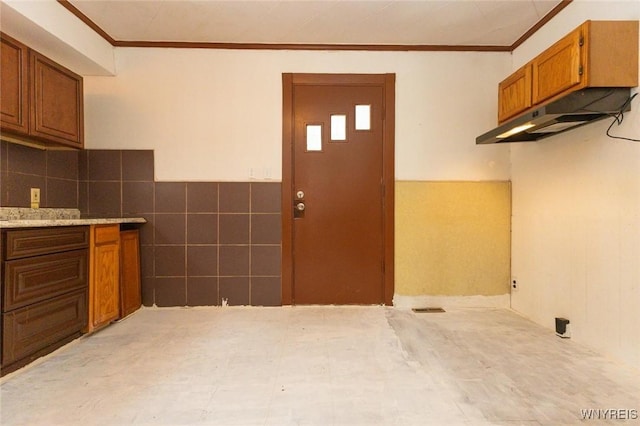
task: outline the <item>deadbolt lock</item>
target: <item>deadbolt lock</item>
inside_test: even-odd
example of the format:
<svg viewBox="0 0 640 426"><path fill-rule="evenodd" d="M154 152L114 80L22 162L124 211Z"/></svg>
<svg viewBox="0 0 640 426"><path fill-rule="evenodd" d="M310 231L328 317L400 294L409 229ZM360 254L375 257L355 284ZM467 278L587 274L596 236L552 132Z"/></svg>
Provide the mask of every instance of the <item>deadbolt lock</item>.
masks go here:
<svg viewBox="0 0 640 426"><path fill-rule="evenodd" d="M297 191L296 196L297 199L303 199L305 195L303 191Z"/></svg>

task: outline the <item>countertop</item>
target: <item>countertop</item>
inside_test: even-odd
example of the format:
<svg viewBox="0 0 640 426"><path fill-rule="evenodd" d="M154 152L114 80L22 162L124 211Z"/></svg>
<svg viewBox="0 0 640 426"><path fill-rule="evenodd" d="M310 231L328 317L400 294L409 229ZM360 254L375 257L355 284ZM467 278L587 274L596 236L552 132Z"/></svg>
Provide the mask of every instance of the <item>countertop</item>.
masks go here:
<svg viewBox="0 0 640 426"><path fill-rule="evenodd" d="M11 228L44 227L65 226L99 225L97 224L142 224L147 222L143 217L132 217L130 218L86 218L64 219L26 219L4 220L0 220L0 229Z"/></svg>

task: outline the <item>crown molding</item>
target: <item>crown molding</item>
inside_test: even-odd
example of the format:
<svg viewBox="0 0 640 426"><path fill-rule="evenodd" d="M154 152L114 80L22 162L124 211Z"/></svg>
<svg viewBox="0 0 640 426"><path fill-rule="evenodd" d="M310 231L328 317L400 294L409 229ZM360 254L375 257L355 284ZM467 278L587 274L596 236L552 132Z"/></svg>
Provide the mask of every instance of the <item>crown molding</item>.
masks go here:
<svg viewBox="0 0 640 426"><path fill-rule="evenodd" d="M115 39L67 0L57 0L59 3L102 37L114 47L165 48L217 49L262 50L334 51L428 51L451 52L511 52L517 48L574 0L563 0L554 8L510 46L482 45L445 45L381 44L327 44L265 43L242 43L208 42L153 41L127 41Z"/></svg>

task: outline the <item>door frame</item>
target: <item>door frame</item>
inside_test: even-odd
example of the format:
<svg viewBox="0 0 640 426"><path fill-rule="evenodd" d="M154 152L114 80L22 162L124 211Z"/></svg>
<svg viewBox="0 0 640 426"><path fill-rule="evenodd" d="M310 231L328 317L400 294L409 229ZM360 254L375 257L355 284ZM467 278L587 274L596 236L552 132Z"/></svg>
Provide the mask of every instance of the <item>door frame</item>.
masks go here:
<svg viewBox="0 0 640 426"><path fill-rule="evenodd" d="M294 128L295 124L293 98L295 85L332 85L379 86L383 88L383 202L383 239L384 243L383 266L383 297L385 305L392 305L394 290L394 232L395 134L395 74L326 74L282 73L283 98L282 135L283 139L282 178L282 230L281 293L283 306L295 303L293 291L294 280L293 269L293 202L294 198L293 177Z"/></svg>

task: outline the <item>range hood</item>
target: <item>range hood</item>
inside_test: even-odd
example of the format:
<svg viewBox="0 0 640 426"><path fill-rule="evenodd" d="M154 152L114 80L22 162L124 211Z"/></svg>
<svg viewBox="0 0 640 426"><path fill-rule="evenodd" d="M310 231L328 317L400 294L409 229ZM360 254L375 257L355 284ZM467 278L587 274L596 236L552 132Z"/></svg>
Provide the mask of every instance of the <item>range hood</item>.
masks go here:
<svg viewBox="0 0 640 426"><path fill-rule="evenodd" d="M625 111L630 110L629 100L631 88L588 88L573 92L560 99L556 100L510 120L496 128L477 137L476 144L504 143L515 142L527 142L534 141L560 133L616 114L625 106Z"/></svg>

